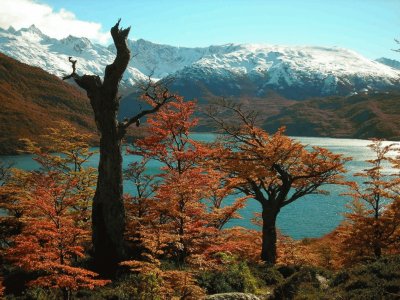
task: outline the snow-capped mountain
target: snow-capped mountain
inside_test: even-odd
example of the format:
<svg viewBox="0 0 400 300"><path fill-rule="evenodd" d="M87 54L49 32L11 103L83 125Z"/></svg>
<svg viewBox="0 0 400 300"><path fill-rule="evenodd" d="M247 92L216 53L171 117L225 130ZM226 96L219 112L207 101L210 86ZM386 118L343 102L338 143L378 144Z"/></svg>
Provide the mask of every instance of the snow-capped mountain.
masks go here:
<svg viewBox="0 0 400 300"><path fill-rule="evenodd" d="M380 58L375 60L378 62L393 68L399 70L400 70L400 61L394 60L395 59L390 59L383 57Z"/></svg>
<svg viewBox="0 0 400 300"><path fill-rule="evenodd" d="M221 94L220 87L224 86L226 95L237 95L248 94L249 90L253 91L252 96L265 96L269 90L274 90L290 98L296 99L307 98L311 96L346 95L359 91L392 89L399 87L400 71L376 61L372 61L353 51L341 48L286 46L247 45L230 45L228 53L208 55L181 70L177 71L174 75L178 82L185 81L205 83L214 94Z"/></svg>
<svg viewBox="0 0 400 300"><path fill-rule="evenodd" d="M134 85L135 81L147 78L150 73L154 79L161 79L171 75L174 79L174 87L196 97L195 89L205 89L215 95L223 96L240 95L265 96L270 90L274 90L289 98L298 99L314 96L333 95L344 95L361 90L385 90L399 87L400 71L379 62L370 60L353 51L341 48L336 48L301 46L275 46L271 45L235 44L197 48L176 47L156 44L140 39L136 41L128 40L133 56L122 81L125 86ZM78 60L77 71L82 74L86 73L102 75L106 65L112 62L115 56L115 49L113 45L107 47L93 43L85 38L69 37L59 40L44 35L39 29L33 26L16 31L12 27L7 30L0 29L0 51L27 64L38 66L55 75L62 76L71 72L71 67L67 57L72 56Z"/></svg>

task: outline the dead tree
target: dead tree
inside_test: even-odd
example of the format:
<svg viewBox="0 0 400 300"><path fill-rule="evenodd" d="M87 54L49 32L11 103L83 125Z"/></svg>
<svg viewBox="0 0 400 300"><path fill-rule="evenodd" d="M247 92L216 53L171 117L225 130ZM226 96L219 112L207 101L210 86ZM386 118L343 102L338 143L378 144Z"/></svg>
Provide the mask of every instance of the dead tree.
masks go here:
<svg viewBox="0 0 400 300"><path fill-rule="evenodd" d="M76 60L69 58L73 70L71 74L63 77L64 80L71 78L82 88L86 91L94 113L95 122L100 135L100 158L98 168L98 180L92 208L92 226L93 256L96 270L103 276L109 277L114 275L119 263L125 255L123 235L125 227L125 214L123 202L122 156L121 151L122 140L131 124L138 126L142 117L155 112L162 106L174 97L164 88L149 81L144 88L144 96L151 105L149 109L143 110L136 115L121 122L117 120L120 98L118 94L118 87L123 74L127 67L130 59L130 51L127 44L127 38L131 27L125 29L119 28L120 20L111 29L111 35L117 51L116 57L113 63L106 66L103 81L98 75L85 75L81 76L76 73Z"/></svg>

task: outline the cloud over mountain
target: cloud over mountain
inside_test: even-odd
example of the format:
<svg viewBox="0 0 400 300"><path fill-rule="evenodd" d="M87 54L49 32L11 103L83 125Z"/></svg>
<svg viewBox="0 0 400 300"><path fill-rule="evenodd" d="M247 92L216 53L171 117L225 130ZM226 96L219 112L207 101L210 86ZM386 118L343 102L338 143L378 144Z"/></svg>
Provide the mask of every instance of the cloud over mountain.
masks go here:
<svg viewBox="0 0 400 300"><path fill-rule="evenodd" d="M78 19L75 14L67 10L63 9L56 11L49 5L32 0L2 0L0 19L0 27L6 29L11 26L17 29L30 26L31 24L35 24L41 31L47 35L58 39L67 37L68 35L72 35L82 37L86 37L95 41L103 44L109 41L109 33L103 31L100 23L83 21Z"/></svg>

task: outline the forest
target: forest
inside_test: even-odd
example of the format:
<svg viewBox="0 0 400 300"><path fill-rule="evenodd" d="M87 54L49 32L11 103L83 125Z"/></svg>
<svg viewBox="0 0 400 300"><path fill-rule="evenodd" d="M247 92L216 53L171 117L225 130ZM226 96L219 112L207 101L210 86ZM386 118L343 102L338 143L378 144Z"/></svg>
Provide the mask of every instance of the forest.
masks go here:
<svg viewBox="0 0 400 300"><path fill-rule="evenodd" d="M79 63L71 57L72 73L63 78L73 80L86 91L91 104L100 138L100 159L98 169L87 167L86 163L95 153L89 145L92 136L81 133L68 122L60 122L48 128L40 137L41 144L25 138L20 152L31 153L40 167L32 171L24 171L4 162L0 166L0 262L0 294L7 299L315 299L398 299L400 294L400 150L397 145L373 139L369 146L375 158L365 161L369 167L353 176L362 180L345 180L346 163L352 159L320 147L308 147L287 136L283 126L272 134L258 127L256 113L232 102L221 100L205 112L219 129L220 137L213 143L195 141L190 134L197 123L196 103L171 92L162 84L149 81L142 85L142 100L149 108L119 122L116 117L119 104L118 85L131 56L126 43L130 28L120 29L119 22L110 30L117 52L114 62L107 66L104 78L94 75L78 75ZM325 195L327 185L338 185L346 188L344 195L352 198L343 222L332 232L321 238L296 240L282 234L276 226L276 221L282 208L310 194ZM261 209L252 220L259 230L227 226L232 219L241 218L240 211L250 201L259 202ZM124 148L124 139L129 126L146 133ZM122 170L122 151L142 158ZM147 173L147 164L156 161L162 166L157 174ZM123 194L123 180L134 188L135 194Z"/></svg>

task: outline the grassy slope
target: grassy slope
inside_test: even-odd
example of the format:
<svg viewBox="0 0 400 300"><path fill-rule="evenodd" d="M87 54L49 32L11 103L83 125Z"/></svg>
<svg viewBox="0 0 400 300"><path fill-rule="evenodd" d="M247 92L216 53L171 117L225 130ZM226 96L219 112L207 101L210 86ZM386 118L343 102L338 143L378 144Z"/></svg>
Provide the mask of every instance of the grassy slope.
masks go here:
<svg viewBox="0 0 400 300"><path fill-rule="evenodd" d="M19 62L0 53L0 154L13 153L19 148L20 144L18 140L24 137L34 139L41 134L44 128L51 126L54 121L61 120L66 120L73 124L84 132L95 132L95 125L93 119L89 101L83 93L76 88L39 68L30 66Z"/></svg>

